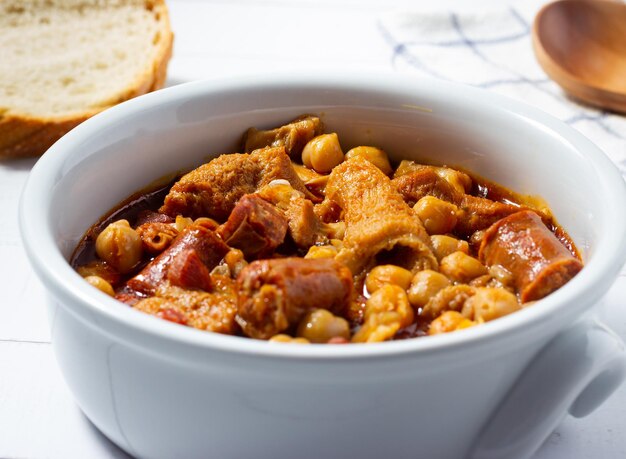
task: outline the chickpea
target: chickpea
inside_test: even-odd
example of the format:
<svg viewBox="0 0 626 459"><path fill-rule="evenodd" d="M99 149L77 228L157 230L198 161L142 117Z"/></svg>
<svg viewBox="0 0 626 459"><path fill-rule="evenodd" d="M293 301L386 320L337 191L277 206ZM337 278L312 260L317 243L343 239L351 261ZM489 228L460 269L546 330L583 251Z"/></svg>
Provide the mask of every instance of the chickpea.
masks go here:
<svg viewBox="0 0 626 459"><path fill-rule="evenodd" d="M489 274L501 284L504 286L512 286L515 280L513 274L505 268L500 265L496 264L489 267Z"/></svg>
<svg viewBox="0 0 626 459"><path fill-rule="evenodd" d="M477 277L484 275L488 273L488 269L475 258L462 252L457 251L443 258L440 263L440 272L456 282L466 283Z"/></svg>
<svg viewBox="0 0 626 459"><path fill-rule="evenodd" d="M415 172L425 167L428 167L410 160L401 160L396 169L394 173L394 177L397 177Z"/></svg>
<svg viewBox="0 0 626 459"><path fill-rule="evenodd" d="M428 334L432 335L451 332L471 327L477 324L473 321L469 320L460 313L456 311L446 311L430 323Z"/></svg>
<svg viewBox="0 0 626 459"><path fill-rule="evenodd" d="M413 208L421 220L425 228L429 234L443 234L452 231L456 225L458 220L457 215L459 208L453 204L439 199L433 196L425 196L418 201Z"/></svg>
<svg viewBox="0 0 626 459"><path fill-rule="evenodd" d="M437 175L448 182L451 185L460 193L465 193L471 190L472 183L472 179L466 174L457 170L445 167L438 167L436 171Z"/></svg>
<svg viewBox="0 0 626 459"><path fill-rule="evenodd" d="M110 296L114 296L115 294L114 290L110 283L104 279L98 276L92 275L84 278L90 284L99 290Z"/></svg>
<svg viewBox="0 0 626 459"><path fill-rule="evenodd" d="M410 305L405 292L400 286L388 284L375 291L365 304L364 317L365 321L359 330L353 335L352 342L381 342L392 338L400 328L406 327L412 323L414 319L414 312Z"/></svg>
<svg viewBox="0 0 626 459"><path fill-rule="evenodd" d="M371 294L378 290L384 285L390 284L399 286L404 290L408 289L413 276L411 272L406 269L393 265L380 265L373 268L367 275L365 283L368 292Z"/></svg>
<svg viewBox="0 0 626 459"><path fill-rule="evenodd" d="M323 134L312 139L306 144L302 152L302 161L304 165L320 173L328 173L345 159L339 143L338 137L335 132L330 134Z"/></svg>
<svg viewBox="0 0 626 459"><path fill-rule="evenodd" d="M459 251L467 254L469 251L469 245L466 241L457 239L453 237L445 235L432 235L430 238L434 254L438 261L454 252Z"/></svg>
<svg viewBox="0 0 626 459"><path fill-rule="evenodd" d="M507 315L520 309L521 307L517 300L516 296L507 290L500 288L492 288L486 287L484 288L477 288L475 294L466 300L462 312L463 316L470 318L477 322L486 322Z"/></svg>
<svg viewBox="0 0 626 459"><path fill-rule="evenodd" d="M241 270L248 264L245 259L242 251L238 249L233 248L228 252L227 252L224 258L224 263L228 266L230 275L234 278L236 278Z"/></svg>
<svg viewBox="0 0 626 459"><path fill-rule="evenodd" d="M177 215L175 221L174 225L176 229L179 233L181 232L193 223L193 219L186 217L182 217L181 215Z"/></svg>
<svg viewBox="0 0 626 459"><path fill-rule="evenodd" d="M96 251L98 256L121 273L128 273L140 262L142 255L142 242L140 237L136 231L131 228L127 220L118 220L108 225L98 236L96 240Z"/></svg>
<svg viewBox="0 0 626 459"><path fill-rule="evenodd" d="M418 272L414 275L408 290L408 297L409 301L413 307L424 307L432 297L444 288L450 285L449 279L444 275L438 272L431 270L424 270Z"/></svg>
<svg viewBox="0 0 626 459"><path fill-rule="evenodd" d="M480 246L485 235L486 230L478 230L473 233L470 237L468 241L469 245L476 248L477 249L477 251Z"/></svg>
<svg viewBox="0 0 626 459"><path fill-rule="evenodd" d="M295 338L290 336L286 334L278 334L273 336L268 340L271 342L285 343L302 344L310 344L310 342L306 339L301 337L297 337Z"/></svg>
<svg viewBox="0 0 626 459"><path fill-rule="evenodd" d="M381 149L370 146L359 146L349 150L346 154L346 160L355 157L361 157L369 161L377 167L386 175L390 175L393 171L386 153Z"/></svg>
<svg viewBox="0 0 626 459"><path fill-rule="evenodd" d="M334 258L337 254L337 250L334 246L330 245L324 245L322 246L311 246L308 251L304 258L308 259L327 258Z"/></svg>
<svg viewBox="0 0 626 459"><path fill-rule="evenodd" d="M121 277L119 272L102 260L96 260L77 268L77 272L84 278L91 276L97 276L102 278L112 285L116 285L120 280Z"/></svg>
<svg viewBox="0 0 626 459"><path fill-rule="evenodd" d="M336 316L327 310L323 309L317 309L308 313L301 321L298 326L296 336L304 338L313 343L327 343L331 338L340 337L346 339L350 339L350 327L348 323L344 318Z"/></svg>

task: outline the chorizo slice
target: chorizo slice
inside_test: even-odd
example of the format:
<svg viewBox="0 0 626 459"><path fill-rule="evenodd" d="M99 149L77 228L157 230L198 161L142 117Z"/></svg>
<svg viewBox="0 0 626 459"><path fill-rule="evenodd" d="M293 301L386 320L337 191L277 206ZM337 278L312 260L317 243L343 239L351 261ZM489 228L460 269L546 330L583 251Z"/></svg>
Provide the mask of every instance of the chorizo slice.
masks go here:
<svg viewBox="0 0 626 459"><path fill-rule="evenodd" d="M230 249L215 232L199 224L192 224L177 236L168 248L147 265L134 277L127 282L127 288L145 295L153 295L163 280L167 280L172 284L183 288L209 290L211 285L209 271L218 264Z"/></svg>
<svg viewBox="0 0 626 459"><path fill-rule="evenodd" d="M284 241L288 227L288 221L284 214L274 206L255 194L250 194L242 197L231 213L226 223L219 228L218 232L227 245L240 249L245 255L247 259L269 256Z"/></svg>
<svg viewBox="0 0 626 459"><path fill-rule="evenodd" d="M487 229L479 247L479 260L487 266L500 265L512 274L513 282L522 302L534 301L542 298L561 287L577 274L583 267L582 262L573 255L544 224L539 216L532 211L521 211L500 220Z"/></svg>
<svg viewBox="0 0 626 459"><path fill-rule="evenodd" d="M237 279L237 283L239 295L237 320L246 335L258 339L267 339L298 323L306 313L314 309L322 308L340 314L349 306L353 291L352 274L346 266L332 259L317 259L286 258L282 259L259 260L252 263L242 270Z"/></svg>

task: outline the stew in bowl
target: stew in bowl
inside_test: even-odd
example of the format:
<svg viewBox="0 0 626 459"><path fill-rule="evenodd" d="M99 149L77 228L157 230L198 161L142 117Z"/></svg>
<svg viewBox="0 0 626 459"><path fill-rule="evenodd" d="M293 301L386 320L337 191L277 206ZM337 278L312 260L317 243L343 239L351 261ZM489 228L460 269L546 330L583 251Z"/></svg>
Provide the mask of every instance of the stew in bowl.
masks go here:
<svg viewBox="0 0 626 459"><path fill-rule="evenodd" d="M567 232L558 225L543 200L521 195L460 169L405 160L393 165L385 151L377 146L358 145L345 152L340 142L341 133L325 132L321 117L304 114L287 124L268 130L248 129L243 136L241 153L224 154L187 173L168 185L132 196L89 230L72 256L72 265L93 286L138 310L178 324L212 332L280 342L338 344L388 341L444 333L473 327L525 308L561 287L582 269L581 257Z"/></svg>

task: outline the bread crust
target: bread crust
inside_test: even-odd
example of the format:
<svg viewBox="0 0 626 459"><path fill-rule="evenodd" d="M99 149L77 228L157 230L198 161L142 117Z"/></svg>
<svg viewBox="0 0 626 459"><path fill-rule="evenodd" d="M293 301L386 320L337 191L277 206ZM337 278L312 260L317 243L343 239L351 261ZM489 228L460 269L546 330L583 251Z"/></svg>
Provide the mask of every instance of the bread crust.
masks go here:
<svg viewBox="0 0 626 459"><path fill-rule="evenodd" d="M113 96L111 99L102 102L98 108L85 109L85 111L66 116L52 117L39 117L27 114L15 114L10 112L0 113L0 160L14 159L27 157L40 156L61 137L83 121L104 110L127 100L163 87L167 76L167 67L172 54L174 36L170 24L168 10L164 0L146 0L145 4L148 9L155 10L158 15L158 20L162 23L160 39L156 57L145 73L129 84L124 92Z"/></svg>

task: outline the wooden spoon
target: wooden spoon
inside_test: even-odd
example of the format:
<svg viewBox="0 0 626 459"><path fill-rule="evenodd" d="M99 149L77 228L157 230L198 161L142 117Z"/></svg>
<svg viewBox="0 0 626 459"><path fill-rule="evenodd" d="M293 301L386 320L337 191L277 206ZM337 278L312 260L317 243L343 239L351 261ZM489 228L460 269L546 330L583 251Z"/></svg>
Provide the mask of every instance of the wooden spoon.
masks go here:
<svg viewBox="0 0 626 459"><path fill-rule="evenodd" d="M626 113L626 4L608 0L560 0L543 7L536 16L533 27L533 47L538 60L545 72L572 96L592 105L620 112Z"/></svg>

